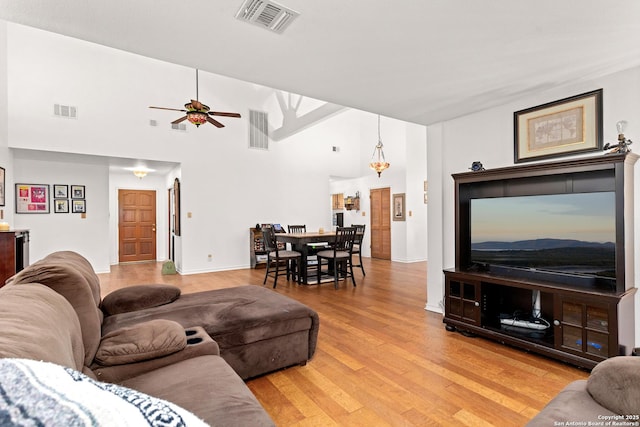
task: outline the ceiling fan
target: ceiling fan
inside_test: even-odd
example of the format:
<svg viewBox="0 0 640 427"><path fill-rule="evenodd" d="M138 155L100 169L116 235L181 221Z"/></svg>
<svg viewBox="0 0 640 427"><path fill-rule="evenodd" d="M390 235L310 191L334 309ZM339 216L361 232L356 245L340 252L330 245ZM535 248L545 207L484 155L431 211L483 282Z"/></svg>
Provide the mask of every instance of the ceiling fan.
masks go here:
<svg viewBox="0 0 640 427"><path fill-rule="evenodd" d="M198 99L198 69L196 69L196 99L184 105L185 109L177 109L171 108L150 106L150 108L186 112L185 116L171 122L173 124L177 124L185 120L187 120L198 127L202 124L208 122L219 128L225 127L223 124L211 117L212 116L218 116L239 118L242 116L237 113L224 112L210 111L210 107L202 103Z"/></svg>

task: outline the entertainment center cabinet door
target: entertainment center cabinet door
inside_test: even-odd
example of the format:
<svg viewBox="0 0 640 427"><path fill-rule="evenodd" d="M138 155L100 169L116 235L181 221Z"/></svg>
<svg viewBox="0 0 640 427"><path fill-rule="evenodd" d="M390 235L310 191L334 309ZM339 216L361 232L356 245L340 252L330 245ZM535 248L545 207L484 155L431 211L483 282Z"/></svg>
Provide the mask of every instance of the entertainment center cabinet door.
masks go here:
<svg viewBox="0 0 640 427"><path fill-rule="evenodd" d="M598 362L614 356L618 355L616 305L572 298L563 296L557 298L556 317L554 324L556 329L556 348L566 352L578 355Z"/></svg>
<svg viewBox="0 0 640 427"><path fill-rule="evenodd" d="M480 327L481 312L480 303L480 282L460 278L454 275L447 274L445 282L445 322L449 319Z"/></svg>

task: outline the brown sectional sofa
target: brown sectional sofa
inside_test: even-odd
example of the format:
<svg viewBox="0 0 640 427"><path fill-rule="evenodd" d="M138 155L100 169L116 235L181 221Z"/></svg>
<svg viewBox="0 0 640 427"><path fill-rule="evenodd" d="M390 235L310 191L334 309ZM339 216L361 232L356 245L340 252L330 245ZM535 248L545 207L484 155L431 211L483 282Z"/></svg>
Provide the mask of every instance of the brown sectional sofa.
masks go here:
<svg viewBox="0 0 640 427"><path fill-rule="evenodd" d="M73 252L56 252L31 265L8 281L0 291L0 358L17 358L47 361L79 371L94 379L118 384L179 405L212 425L274 425L242 380L293 365L306 363L315 351L319 322L317 313L304 305L270 290L252 285L181 295L179 289L166 285L142 285L113 292L101 300L99 279L86 259Z"/></svg>
<svg viewBox="0 0 640 427"><path fill-rule="evenodd" d="M618 356L606 360L595 366L587 380L578 380L569 384L544 407L542 411L528 423L527 427L604 425L635 426L640 425L640 357L632 356Z"/></svg>

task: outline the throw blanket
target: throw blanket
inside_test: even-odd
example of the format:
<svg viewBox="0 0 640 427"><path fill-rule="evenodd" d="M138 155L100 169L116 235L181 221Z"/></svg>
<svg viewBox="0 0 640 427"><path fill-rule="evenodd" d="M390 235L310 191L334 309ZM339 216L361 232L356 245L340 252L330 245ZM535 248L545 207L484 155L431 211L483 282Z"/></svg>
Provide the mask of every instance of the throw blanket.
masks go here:
<svg viewBox="0 0 640 427"><path fill-rule="evenodd" d="M23 359L0 359L0 426L7 426L185 426L207 426L204 422L188 411L170 402L147 395L135 390L113 384L96 381L75 370L50 363Z"/></svg>

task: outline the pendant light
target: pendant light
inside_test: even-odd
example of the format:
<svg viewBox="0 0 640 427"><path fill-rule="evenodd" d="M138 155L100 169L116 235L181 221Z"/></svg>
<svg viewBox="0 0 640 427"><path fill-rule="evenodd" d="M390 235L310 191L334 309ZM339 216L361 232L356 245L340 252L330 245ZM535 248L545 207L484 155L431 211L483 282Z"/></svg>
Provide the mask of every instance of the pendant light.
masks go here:
<svg viewBox="0 0 640 427"><path fill-rule="evenodd" d="M380 134L380 115L378 115L378 142L374 149L372 156L371 162L369 164L370 168L377 172L379 178L382 172L391 165L386 161L383 150L383 146Z"/></svg>

